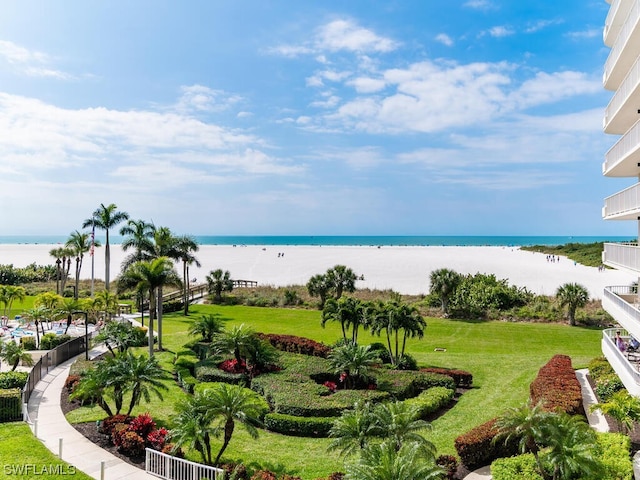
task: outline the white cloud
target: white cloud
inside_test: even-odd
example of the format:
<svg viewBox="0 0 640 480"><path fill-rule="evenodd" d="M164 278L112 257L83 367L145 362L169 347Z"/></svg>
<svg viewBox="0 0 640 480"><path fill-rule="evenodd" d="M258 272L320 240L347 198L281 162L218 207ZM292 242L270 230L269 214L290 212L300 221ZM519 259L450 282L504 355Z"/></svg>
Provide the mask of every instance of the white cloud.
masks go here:
<svg viewBox="0 0 640 480"><path fill-rule="evenodd" d="M397 48L398 43L388 38L377 35L371 30L359 26L353 22L346 20L335 20L319 28L316 40L316 45L319 49L324 50L335 51L344 50L356 52L389 52Z"/></svg>
<svg viewBox="0 0 640 480"><path fill-rule="evenodd" d="M602 35L602 28L592 28L582 31L569 32L565 35L573 39L587 39L599 37Z"/></svg>
<svg viewBox="0 0 640 480"><path fill-rule="evenodd" d="M561 20L540 20L530 24L525 28L525 33L534 33L553 25L558 25L564 22Z"/></svg>
<svg viewBox="0 0 640 480"><path fill-rule="evenodd" d="M358 77L347 82L348 85L353 86L358 93L371 93L378 92L384 89L386 85L385 79L376 78L362 77Z"/></svg>
<svg viewBox="0 0 640 480"><path fill-rule="evenodd" d="M66 80L75 78L73 75L56 69L50 66L53 60L48 54L34 50L30 50L26 48L9 41L4 41L0 40L0 57L5 59L19 73L27 76L36 77L45 77Z"/></svg>
<svg viewBox="0 0 640 480"><path fill-rule="evenodd" d="M439 33L441 34L436 35L435 40L440 43L446 46L453 46L454 43L452 38L448 35L444 33Z"/></svg>
<svg viewBox="0 0 640 480"><path fill-rule="evenodd" d="M475 9L485 10L495 8L495 6L491 1L487 0L469 0L462 5L465 7Z"/></svg>
<svg viewBox="0 0 640 480"><path fill-rule="evenodd" d="M231 95L221 90L215 90L205 86L199 85L181 86L181 95L175 107L178 112L208 112L224 110L241 101L242 97L235 95Z"/></svg>
<svg viewBox="0 0 640 480"><path fill-rule="evenodd" d="M487 33L491 36L497 38L501 38L514 35L515 31L510 27L504 26L495 26L488 30Z"/></svg>

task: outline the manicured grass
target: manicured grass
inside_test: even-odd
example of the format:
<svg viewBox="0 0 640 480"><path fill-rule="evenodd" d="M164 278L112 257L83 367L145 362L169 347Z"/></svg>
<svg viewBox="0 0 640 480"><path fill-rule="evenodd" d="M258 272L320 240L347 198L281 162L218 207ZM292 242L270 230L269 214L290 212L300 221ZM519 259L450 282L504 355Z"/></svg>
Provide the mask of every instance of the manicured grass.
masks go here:
<svg viewBox="0 0 640 480"><path fill-rule="evenodd" d="M432 423L434 429L426 434L436 445L440 454L455 454L454 438L475 426L500 414L508 407L522 404L528 397L529 385L540 367L556 353L570 355L576 368L585 367L591 359L600 355L600 330L552 324L466 321L428 318L425 336L422 340L413 339L408 342L407 351L416 358L420 366L436 366L462 369L472 372L474 379L474 388L465 393L455 407ZM319 311L233 306L195 305L187 318L178 313L166 315L163 324L163 343L168 352L160 353L161 363L171 369L171 351L175 351L192 338L186 332L193 319L204 313L217 313L229 319L228 327L242 323L249 325L257 331L304 336L328 344L334 343L340 337L340 325L333 323L321 328ZM253 441L242 429L238 428L225 455L227 459L239 460L298 475L307 480L325 476L334 471L343 470L343 460L325 451L329 440L290 437L261 431L259 440ZM164 403L156 400L138 407L134 413L149 411L158 422L171 427L172 403L183 394L175 385L171 385L171 392L166 394ZM82 408L68 415L70 421L94 421L105 416L101 410ZM365 343L384 340L361 331L359 342ZM435 347L446 348L444 352L434 352Z"/></svg>
<svg viewBox="0 0 640 480"><path fill-rule="evenodd" d="M22 422L0 424L0 455L2 467L0 471L0 478L32 480L45 478L54 479L72 478L82 480L88 480L92 478L59 459L34 437L29 427Z"/></svg>

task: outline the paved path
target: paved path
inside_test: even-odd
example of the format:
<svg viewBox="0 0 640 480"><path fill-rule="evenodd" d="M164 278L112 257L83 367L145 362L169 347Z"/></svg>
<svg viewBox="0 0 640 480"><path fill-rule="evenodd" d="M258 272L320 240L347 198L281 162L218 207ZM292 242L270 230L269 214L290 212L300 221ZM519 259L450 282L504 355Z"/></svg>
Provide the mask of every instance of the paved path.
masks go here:
<svg viewBox="0 0 640 480"><path fill-rule="evenodd" d="M592 413L589 411L592 404L597 403L596 397L587 379L588 369L576 370L576 376L581 385L584 409L587 414L587 418L591 426L598 431L604 432L608 431L608 425L604 416L601 412L597 411ZM471 473L465 477L465 480L488 480L492 479L489 466L485 466ZM634 460L634 470L636 467L636 463L640 464L640 458Z"/></svg>
<svg viewBox="0 0 640 480"><path fill-rule="evenodd" d="M30 398L28 405L29 417L33 423L32 428L38 439L56 455L60 453L60 443L62 439L62 459L95 479L113 480L120 479L127 480L158 479L142 470L133 466L99 447L87 439L70 425L62 412L60 402L61 391L68 375L69 369L75 360L74 358L51 370L37 385ZM89 351L92 358L104 352L100 347ZM104 461L104 477L100 470Z"/></svg>

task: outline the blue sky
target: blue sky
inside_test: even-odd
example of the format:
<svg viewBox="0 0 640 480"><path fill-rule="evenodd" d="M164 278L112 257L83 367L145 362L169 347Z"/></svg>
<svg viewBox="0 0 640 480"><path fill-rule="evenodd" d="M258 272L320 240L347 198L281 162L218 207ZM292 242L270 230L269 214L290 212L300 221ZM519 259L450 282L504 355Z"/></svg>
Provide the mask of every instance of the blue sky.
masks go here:
<svg viewBox="0 0 640 480"><path fill-rule="evenodd" d="M136 219L144 219L187 234L528 235L634 235L634 224L601 220L603 199L633 182L601 176L603 155L616 139L601 132L603 111L612 94L602 89L602 66L608 53L601 37L608 6L604 0L520 1L506 0L289 1L62 1L0 0L0 215L3 234L66 234L79 227L100 203L113 203Z"/></svg>

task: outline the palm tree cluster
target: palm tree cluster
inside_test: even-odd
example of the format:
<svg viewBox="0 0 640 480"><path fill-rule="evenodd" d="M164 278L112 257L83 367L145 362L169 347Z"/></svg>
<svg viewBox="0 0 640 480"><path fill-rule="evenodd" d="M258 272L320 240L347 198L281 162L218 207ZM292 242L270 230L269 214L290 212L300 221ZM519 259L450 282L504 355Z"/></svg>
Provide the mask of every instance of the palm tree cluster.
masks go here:
<svg viewBox="0 0 640 480"><path fill-rule="evenodd" d="M416 407L403 402L388 402L373 406L368 403L358 403L353 410L346 411L334 423L330 433L332 440L328 448L332 451L338 451L342 456L349 457L359 456L357 460L347 465L347 480L423 480L443 478L445 472L435 463L436 447L421 434L431 428L430 424L419 418L419 412Z"/></svg>
<svg viewBox="0 0 640 480"><path fill-rule="evenodd" d="M343 342L357 344L359 329L367 330L376 335L384 334L386 341L387 352L392 366L396 367L401 364L405 354L407 338L422 338L427 324L416 307L408 305L401 300L398 294L393 299L385 302L379 301L362 301L352 297L343 297L339 299L330 299L326 301L322 314L322 324L323 328L329 321L340 323L343 337Z"/></svg>
<svg viewBox="0 0 640 480"><path fill-rule="evenodd" d="M529 402L523 406L511 409L501 416L496 422L499 433L495 440L518 440L521 453L531 452L535 459L538 473L546 480L558 480L574 478L597 478L601 468L597 451L594 447L596 442L596 433L584 420L580 415L572 416L565 413L546 412L541 404L533 405Z"/></svg>
<svg viewBox="0 0 640 480"><path fill-rule="evenodd" d="M26 296L26 291L23 286L5 285L0 285L0 303L3 307L2 315L2 319L0 322L0 326L7 326L8 322L8 313L11 309L14 302L16 301L23 302Z"/></svg>
<svg viewBox="0 0 640 480"><path fill-rule="evenodd" d="M337 300L341 298L344 292L352 293L356 290L355 283L359 278L351 269L341 265L337 265L332 268L328 269L325 274L318 274L311 277L306 286L309 294L313 297L318 296L320 299L320 309L323 309L328 297L332 296Z"/></svg>

